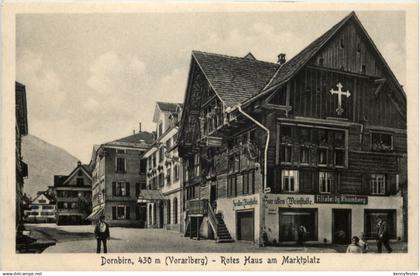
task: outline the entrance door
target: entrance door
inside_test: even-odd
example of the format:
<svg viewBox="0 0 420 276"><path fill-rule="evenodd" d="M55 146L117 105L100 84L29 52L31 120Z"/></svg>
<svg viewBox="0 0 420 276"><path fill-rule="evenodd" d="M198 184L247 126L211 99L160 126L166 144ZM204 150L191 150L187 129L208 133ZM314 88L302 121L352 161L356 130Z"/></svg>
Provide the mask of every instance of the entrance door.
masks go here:
<svg viewBox="0 0 420 276"><path fill-rule="evenodd" d="M238 211L236 214L237 219L236 223L237 227L237 239L240 240L254 241L254 211L252 210L250 211Z"/></svg>
<svg viewBox="0 0 420 276"><path fill-rule="evenodd" d="M213 185L213 182L212 185L210 187L210 201L211 205L213 208L213 210L215 206L215 202L217 199L217 187L215 181Z"/></svg>
<svg viewBox="0 0 420 276"><path fill-rule="evenodd" d="M342 244L349 244L351 240L351 210L349 209L333 209L333 243Z"/></svg>

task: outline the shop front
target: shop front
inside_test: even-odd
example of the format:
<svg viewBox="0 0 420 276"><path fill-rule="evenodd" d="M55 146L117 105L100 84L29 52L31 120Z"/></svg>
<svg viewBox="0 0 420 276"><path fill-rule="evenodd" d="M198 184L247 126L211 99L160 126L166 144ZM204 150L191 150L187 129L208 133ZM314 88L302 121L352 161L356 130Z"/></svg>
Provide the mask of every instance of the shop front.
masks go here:
<svg viewBox="0 0 420 276"><path fill-rule="evenodd" d="M305 241L328 243L348 244L353 236L361 236L364 232L369 239L375 239L377 218L381 217L387 221L390 232L391 239L398 239L403 237L402 197L397 195L385 197L375 196L353 195L318 195L266 194L263 199L264 219L264 223L267 234L268 241L273 244L299 241L299 231L303 230L305 233Z"/></svg>

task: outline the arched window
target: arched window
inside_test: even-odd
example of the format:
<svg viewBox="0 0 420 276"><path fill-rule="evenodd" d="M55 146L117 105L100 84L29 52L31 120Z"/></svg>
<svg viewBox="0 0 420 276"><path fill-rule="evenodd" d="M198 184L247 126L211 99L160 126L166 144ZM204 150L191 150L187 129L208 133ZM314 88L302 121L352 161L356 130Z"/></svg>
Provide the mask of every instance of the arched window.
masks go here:
<svg viewBox="0 0 420 276"><path fill-rule="evenodd" d="M174 224L177 224L178 222L178 205L177 198L174 198L173 201L173 210Z"/></svg>
<svg viewBox="0 0 420 276"><path fill-rule="evenodd" d="M167 224L171 224L171 202L172 201L168 200L167 205Z"/></svg>

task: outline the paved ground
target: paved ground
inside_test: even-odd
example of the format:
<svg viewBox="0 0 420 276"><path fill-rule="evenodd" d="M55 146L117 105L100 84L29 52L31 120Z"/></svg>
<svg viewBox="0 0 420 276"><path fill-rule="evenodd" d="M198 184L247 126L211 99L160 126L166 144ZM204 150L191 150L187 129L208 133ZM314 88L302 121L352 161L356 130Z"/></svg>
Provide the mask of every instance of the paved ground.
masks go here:
<svg viewBox="0 0 420 276"><path fill-rule="evenodd" d="M294 246L286 247L270 247L258 248L253 243L247 242L221 243L216 243L212 240L194 240L184 237L181 233L173 232L161 229L143 229L112 227L110 230L112 239L108 242L108 253L127 253L154 252L158 253L181 252L242 252L322 252L326 253L341 252L345 252L346 247L338 245L319 246L312 246L298 247ZM96 250L96 241L93 234L94 226L89 225L77 226L58 226L54 224L27 224L26 228L31 231L32 235L39 238L55 240L57 244L46 249L43 253L94 253ZM406 243L399 242L392 244L395 252L407 252ZM375 245L371 243L371 248L376 249Z"/></svg>

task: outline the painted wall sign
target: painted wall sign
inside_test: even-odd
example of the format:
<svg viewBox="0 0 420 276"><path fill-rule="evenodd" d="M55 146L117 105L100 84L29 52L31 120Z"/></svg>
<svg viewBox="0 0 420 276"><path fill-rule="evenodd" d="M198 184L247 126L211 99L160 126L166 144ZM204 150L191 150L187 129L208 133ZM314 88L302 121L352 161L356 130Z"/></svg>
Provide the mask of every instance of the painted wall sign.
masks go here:
<svg viewBox="0 0 420 276"><path fill-rule="evenodd" d="M248 198L243 199L233 200L233 208L244 208L254 206L258 204L258 201L256 197L253 197L253 198L246 199Z"/></svg>
<svg viewBox="0 0 420 276"><path fill-rule="evenodd" d="M366 196L352 195L315 195L315 203L339 204L343 204L362 205L367 205L368 203L368 197Z"/></svg>
<svg viewBox="0 0 420 276"><path fill-rule="evenodd" d="M291 207L294 206L313 205L314 203L313 199L310 197L282 197L278 196L277 198L266 198L265 201L268 205L278 205Z"/></svg>

